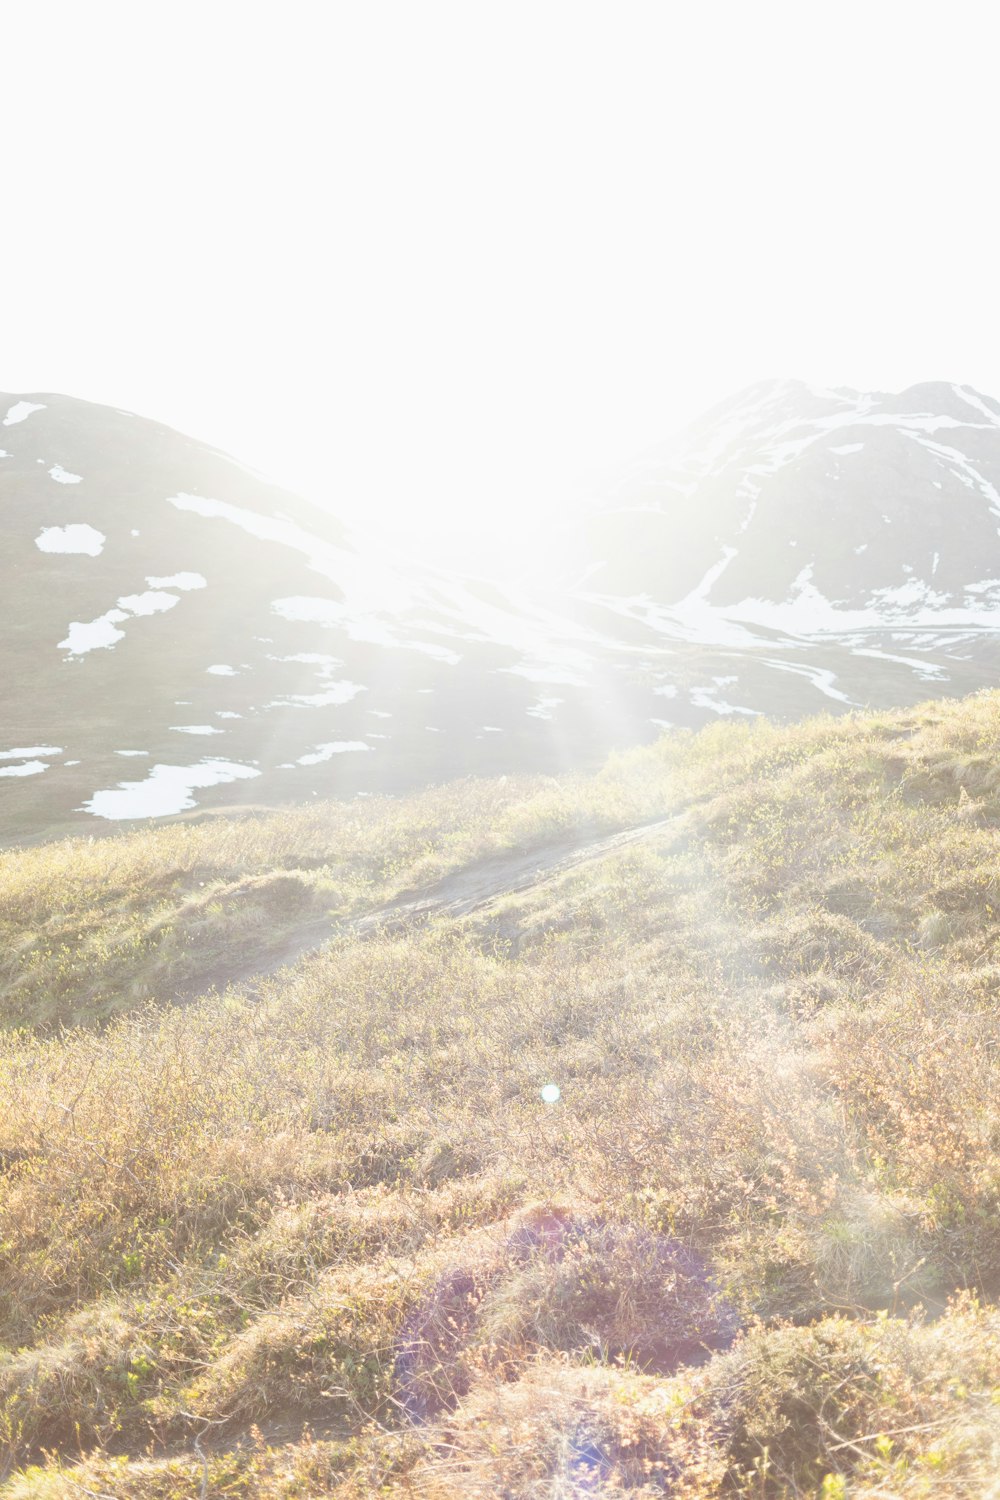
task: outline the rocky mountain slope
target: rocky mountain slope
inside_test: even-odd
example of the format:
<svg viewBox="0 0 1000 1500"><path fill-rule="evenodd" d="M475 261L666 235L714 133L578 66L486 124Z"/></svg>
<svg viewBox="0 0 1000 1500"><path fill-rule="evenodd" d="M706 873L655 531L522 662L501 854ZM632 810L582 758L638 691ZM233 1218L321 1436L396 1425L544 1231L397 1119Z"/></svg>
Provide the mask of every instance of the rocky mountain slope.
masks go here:
<svg viewBox="0 0 1000 1500"><path fill-rule="evenodd" d="M564 548L543 589L517 597L497 586L370 555L332 516L269 484L225 455L141 417L57 395L0 396L0 554L6 606L0 628L5 691L0 743L0 833L9 838L228 804L402 789L465 774L594 765L609 749L730 714L794 718L823 707L890 706L993 684L1000 585L1000 405L963 386L922 385L896 396L827 392L792 382L755 386L707 415L671 450L631 466Z"/></svg>
<svg viewBox="0 0 1000 1500"><path fill-rule="evenodd" d="M750 621L803 630L839 627L856 616L858 623L911 622L948 610L958 624L979 624L1000 598L1000 404L963 386L925 383L897 395L818 390L792 380L752 387L705 415L672 451L654 454L625 471L610 504L597 512L587 542L593 552L591 582L603 592L620 595L648 592L663 603L713 606Z"/></svg>
<svg viewBox="0 0 1000 1500"><path fill-rule="evenodd" d="M657 685L670 702L666 715L686 724L688 705L708 711L794 714L808 708L900 704L931 693L958 693L996 684L996 633L1000 618L1000 403L963 385L921 384L899 394L819 390L795 380L754 386L709 412L677 442L630 465L577 530L572 546L575 591L601 623L607 613L676 646L682 662L719 667L704 688L668 671ZM780 682L782 673L798 679L792 691Z"/></svg>

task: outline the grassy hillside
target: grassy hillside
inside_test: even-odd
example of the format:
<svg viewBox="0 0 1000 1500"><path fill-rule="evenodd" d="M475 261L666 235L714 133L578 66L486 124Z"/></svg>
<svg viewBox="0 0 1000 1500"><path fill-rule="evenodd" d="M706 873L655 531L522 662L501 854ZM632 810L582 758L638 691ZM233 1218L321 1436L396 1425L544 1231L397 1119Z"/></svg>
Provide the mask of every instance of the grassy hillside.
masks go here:
<svg viewBox="0 0 1000 1500"><path fill-rule="evenodd" d="M20 850L0 856L0 1474L3 1499L360 1496L480 1497L673 1496L987 1496L1000 1468L1000 1020L1000 694L896 714L816 721L792 728L726 725L618 757L595 779L462 784L407 801L361 802ZM481 903L468 915L357 930L357 917L469 867L493 870L502 893L507 855L562 846L657 818L671 818L631 845ZM332 941L282 970L226 986L331 930Z"/></svg>

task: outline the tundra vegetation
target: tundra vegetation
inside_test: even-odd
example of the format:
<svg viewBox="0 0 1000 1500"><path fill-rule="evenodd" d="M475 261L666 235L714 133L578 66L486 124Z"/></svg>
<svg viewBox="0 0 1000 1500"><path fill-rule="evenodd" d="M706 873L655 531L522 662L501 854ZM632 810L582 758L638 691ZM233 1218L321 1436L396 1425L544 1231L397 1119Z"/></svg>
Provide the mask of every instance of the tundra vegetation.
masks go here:
<svg viewBox="0 0 1000 1500"><path fill-rule="evenodd" d="M1000 693L902 711L784 726L727 723L614 757L597 777L462 783L403 801L371 799L9 850L0 859L0 1494L7 1500L365 1497L763 1497L988 1496L1000 1466L1000 865ZM358 925L406 892L494 869L498 894L466 914ZM667 818L629 845L503 894L504 859Z"/></svg>

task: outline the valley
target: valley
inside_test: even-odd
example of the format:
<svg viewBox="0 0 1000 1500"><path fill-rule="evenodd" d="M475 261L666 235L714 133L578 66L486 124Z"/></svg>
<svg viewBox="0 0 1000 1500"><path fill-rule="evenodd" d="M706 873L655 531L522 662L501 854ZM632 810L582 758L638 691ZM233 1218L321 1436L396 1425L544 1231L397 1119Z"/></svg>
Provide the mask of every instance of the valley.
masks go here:
<svg viewBox="0 0 1000 1500"><path fill-rule="evenodd" d="M0 822L6 840L117 827L197 809L290 804L314 797L399 794L462 776L595 770L609 752L729 716L794 720L812 712L912 705L931 694L954 696L997 684L997 602L1000 585L1000 406L966 387L928 384L894 397L818 391L796 382L777 382L736 396L664 452L630 466L567 535L555 535L517 583L503 584L425 567L376 551L325 512L263 481L226 456L143 418L59 396L1 397L0 526L8 606L2 632L6 695L0 749Z"/></svg>

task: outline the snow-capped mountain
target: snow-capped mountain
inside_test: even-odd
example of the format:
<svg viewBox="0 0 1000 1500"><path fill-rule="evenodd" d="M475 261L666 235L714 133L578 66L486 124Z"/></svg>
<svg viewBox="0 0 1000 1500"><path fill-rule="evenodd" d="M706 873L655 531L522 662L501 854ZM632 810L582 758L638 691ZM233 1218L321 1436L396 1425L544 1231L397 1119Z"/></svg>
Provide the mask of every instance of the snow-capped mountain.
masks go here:
<svg viewBox="0 0 1000 1500"><path fill-rule="evenodd" d="M5 602L0 632L5 692L0 747L0 828L8 835L71 822L170 814L201 803L286 800L318 792L389 790L515 764L547 765L545 689L535 684L539 671L564 672L578 638L592 634L536 605L513 606L488 587L363 556L337 520L260 479L224 455L143 418L59 396L0 398L0 536Z"/></svg>
<svg viewBox="0 0 1000 1500"><path fill-rule="evenodd" d="M899 704L994 683L1000 589L1000 405L962 386L924 385L897 396L818 391L794 382L754 387L707 415L670 451L631 465L563 551L563 582L519 598L495 585L374 555L330 515L271 485L225 455L141 417L57 395L0 396L0 551L5 607L0 622L4 691L0 738L0 836L10 838L215 806L403 789L460 775L592 766L611 748L726 714L797 716L823 708Z"/></svg>
<svg viewBox="0 0 1000 1500"><path fill-rule="evenodd" d="M706 414L674 449L630 466L609 501L592 517L590 587L617 595L643 594L678 607L710 606L734 618L800 632L897 620L975 625L993 622L1000 595L1000 404L966 387L940 383L915 386L899 395L818 390L791 380L753 387Z"/></svg>
<svg viewBox="0 0 1000 1500"><path fill-rule="evenodd" d="M771 381L748 389L704 415L681 439L630 464L574 534L575 595L589 603L591 619L624 618L660 641L688 644L659 676L657 691L667 697L673 723L689 723L689 706L720 712L787 714L862 705L895 705L1000 683L1000 403L966 386L928 382L896 394L817 389L798 381ZM709 684L691 685L691 668ZM788 675L799 680L786 697ZM687 661L688 678L673 669Z"/></svg>

